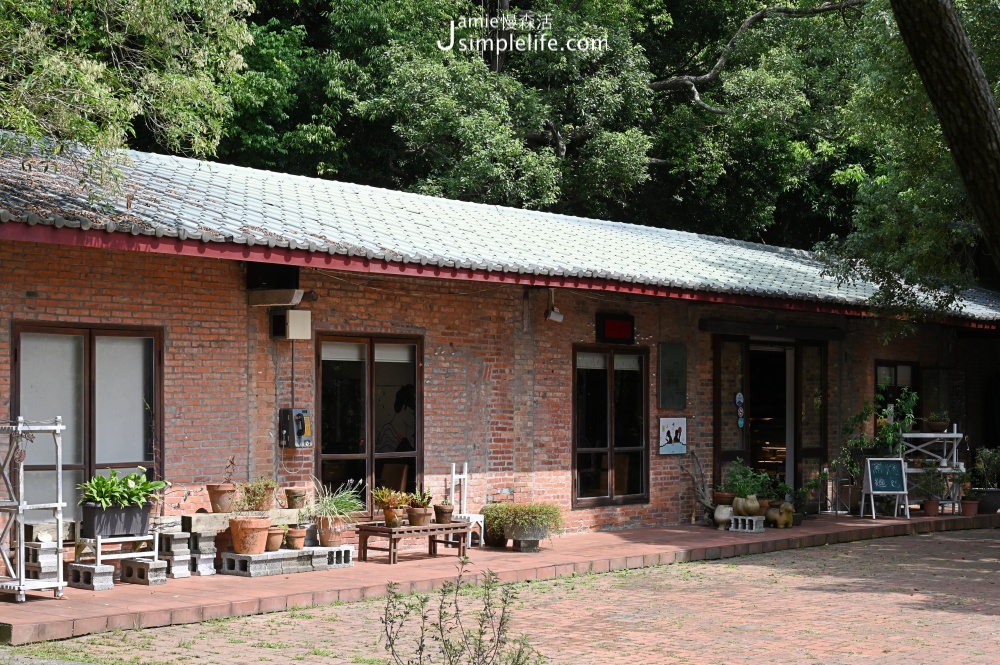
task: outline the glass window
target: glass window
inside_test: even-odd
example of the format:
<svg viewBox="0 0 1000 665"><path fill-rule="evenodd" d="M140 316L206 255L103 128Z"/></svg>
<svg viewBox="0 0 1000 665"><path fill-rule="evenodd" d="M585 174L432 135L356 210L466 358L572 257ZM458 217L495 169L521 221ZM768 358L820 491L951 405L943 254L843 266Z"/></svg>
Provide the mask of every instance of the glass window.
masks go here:
<svg viewBox="0 0 1000 665"><path fill-rule="evenodd" d="M577 351L575 355L574 436L576 475L575 504L582 506L645 501L648 497L647 480L647 354L609 349Z"/></svg>
<svg viewBox="0 0 1000 665"><path fill-rule="evenodd" d="M20 324L15 326L17 338L17 414L30 421L50 420L60 415L66 428L62 436L67 518L75 517L79 483L109 468L117 468L130 473L137 465L146 467L150 476L154 474L158 451L154 451L157 430L156 413L160 384L155 360L160 337L158 332L111 329L61 328ZM25 462L26 488L34 503L54 499L54 448L47 445L29 448Z"/></svg>
<svg viewBox="0 0 1000 665"><path fill-rule="evenodd" d="M320 440L318 448L320 476L325 484L335 487L350 480L361 481L368 489L384 486L410 492L416 489L420 471L421 437L418 424L419 394L418 366L419 345L412 340L352 339L323 341L321 345L320 408Z"/></svg>

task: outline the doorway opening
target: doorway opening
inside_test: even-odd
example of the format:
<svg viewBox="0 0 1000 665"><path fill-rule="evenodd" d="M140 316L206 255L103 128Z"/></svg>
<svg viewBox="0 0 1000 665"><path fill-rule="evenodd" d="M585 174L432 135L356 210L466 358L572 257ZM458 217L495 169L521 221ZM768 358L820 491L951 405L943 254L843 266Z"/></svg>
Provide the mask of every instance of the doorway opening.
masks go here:
<svg viewBox="0 0 1000 665"><path fill-rule="evenodd" d="M777 482L785 482L794 477L794 422L791 416L794 412L794 348L775 345L751 345L748 354L747 381L748 414L747 431L747 464L759 471L765 471Z"/></svg>

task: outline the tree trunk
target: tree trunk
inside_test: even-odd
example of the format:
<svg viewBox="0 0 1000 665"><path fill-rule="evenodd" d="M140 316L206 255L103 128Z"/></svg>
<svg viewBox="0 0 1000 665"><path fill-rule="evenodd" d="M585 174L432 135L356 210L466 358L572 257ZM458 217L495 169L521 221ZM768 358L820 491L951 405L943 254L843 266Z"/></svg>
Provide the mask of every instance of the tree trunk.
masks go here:
<svg viewBox="0 0 1000 665"><path fill-rule="evenodd" d="M1000 268L1000 113L984 72L958 16L950 0L891 0L891 5L902 37L936 112L982 233L995 264Z"/></svg>

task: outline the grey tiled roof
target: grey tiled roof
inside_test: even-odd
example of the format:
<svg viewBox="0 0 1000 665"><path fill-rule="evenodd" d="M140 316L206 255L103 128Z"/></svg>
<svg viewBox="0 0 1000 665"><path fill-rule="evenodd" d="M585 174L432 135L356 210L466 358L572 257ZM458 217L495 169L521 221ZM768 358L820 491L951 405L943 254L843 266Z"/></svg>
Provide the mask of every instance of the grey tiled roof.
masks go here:
<svg viewBox="0 0 1000 665"><path fill-rule="evenodd" d="M448 267L517 272L536 275L592 278L706 292L780 298L862 307L874 289L867 283L837 285L810 252L684 232L430 197L376 188L134 151L124 172L127 195L110 210L94 207L77 185L78 177L68 165L58 173L23 170L18 159L0 160L0 221L18 221L220 242L274 246ZM967 292L960 316L980 320L1000 320L1000 294L976 288Z"/></svg>

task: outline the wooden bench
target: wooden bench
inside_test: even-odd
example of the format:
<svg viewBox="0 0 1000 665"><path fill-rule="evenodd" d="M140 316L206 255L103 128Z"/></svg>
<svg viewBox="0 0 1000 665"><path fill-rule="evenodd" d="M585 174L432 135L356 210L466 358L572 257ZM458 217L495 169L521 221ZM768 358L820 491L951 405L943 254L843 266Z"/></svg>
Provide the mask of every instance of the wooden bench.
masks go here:
<svg viewBox="0 0 1000 665"><path fill-rule="evenodd" d="M401 539L411 537L428 537L428 554L436 557L438 544L458 547L460 557L466 555L468 535L473 525L469 522L454 522L449 524L432 524L425 526L412 526L388 527L381 523L358 525L357 530L359 541L359 557L361 561L367 561L368 549L389 552L389 564L398 563L398 543ZM388 547L374 547L367 543L372 536L388 538ZM456 540L449 539L454 534L461 534L460 538Z"/></svg>

